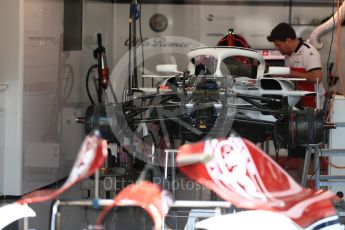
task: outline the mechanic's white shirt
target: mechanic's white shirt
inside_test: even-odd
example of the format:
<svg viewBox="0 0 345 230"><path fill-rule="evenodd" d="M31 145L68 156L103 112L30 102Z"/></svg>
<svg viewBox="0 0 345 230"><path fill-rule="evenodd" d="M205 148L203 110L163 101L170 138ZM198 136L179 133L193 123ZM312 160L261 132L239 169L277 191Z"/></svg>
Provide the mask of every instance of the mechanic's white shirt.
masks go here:
<svg viewBox="0 0 345 230"><path fill-rule="evenodd" d="M296 68L307 72L317 69L322 69L320 54L319 53L314 46L306 42L305 42L301 39L299 39L300 42L295 51L296 52L293 52L291 56L286 56L285 59L285 66ZM318 89L316 82L314 88L316 92L316 88L318 90L317 91L320 96L320 104L316 107L318 108L322 108L325 98L324 99L325 90L322 82L319 82L318 87Z"/></svg>

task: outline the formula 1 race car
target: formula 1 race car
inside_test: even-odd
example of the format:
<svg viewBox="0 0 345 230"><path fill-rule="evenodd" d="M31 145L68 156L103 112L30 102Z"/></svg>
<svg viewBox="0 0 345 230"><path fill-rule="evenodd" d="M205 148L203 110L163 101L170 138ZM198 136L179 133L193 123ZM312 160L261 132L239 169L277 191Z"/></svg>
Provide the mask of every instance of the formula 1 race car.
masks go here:
<svg viewBox="0 0 345 230"><path fill-rule="evenodd" d="M104 138L109 141L117 143L135 155L140 154L153 156L158 151L171 148L176 148L186 142L194 142L208 138L226 137L233 131L250 140L257 143L272 138L277 149L309 144L321 143L324 139L324 132L325 128L323 111L310 108L304 109L297 109L297 104L302 96L311 95L315 96L315 92L305 91L296 91L293 81L300 80L282 77L289 73L289 68L268 66L263 57L258 51L251 49L241 36L229 33L217 45L237 45L235 46L220 46L195 48L188 53L188 70L179 72L177 65L156 65L156 71L169 76L156 87L146 90L131 86L132 79L128 80L128 88L123 90L124 100L117 100L111 83L108 98L114 96L114 102L101 102L91 105L87 110L85 118L85 129L87 133L96 128L100 130Z"/></svg>
<svg viewBox="0 0 345 230"><path fill-rule="evenodd" d="M192 50L188 53L189 62L187 71L183 72L178 71L176 65L157 65L157 71L163 73L174 73L174 77L168 78L158 87L156 93L143 93L129 97L124 102L93 105L89 107L86 116L86 132L98 127L108 140L121 143L129 142L138 128L144 130L143 137L151 133L157 148L173 147L174 140L179 140L179 144L186 142L194 142L209 137L225 137L233 130L254 142L261 142L271 137L275 141L276 147L280 148L292 145L312 144L321 142L323 138L324 128L322 111L312 109L300 110L294 108L301 96L313 94L315 92L303 91L296 91L291 79L271 77L274 75L280 75L287 74L290 69L282 67L267 67L264 59L256 50L240 47L221 47L217 46L199 48Z"/></svg>

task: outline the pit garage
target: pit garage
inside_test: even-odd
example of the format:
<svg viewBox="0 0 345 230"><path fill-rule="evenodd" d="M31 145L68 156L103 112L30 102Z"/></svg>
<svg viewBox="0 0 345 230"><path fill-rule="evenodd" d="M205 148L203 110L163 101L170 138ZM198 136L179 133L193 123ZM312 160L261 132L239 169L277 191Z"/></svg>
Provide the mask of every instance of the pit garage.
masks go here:
<svg viewBox="0 0 345 230"><path fill-rule="evenodd" d="M1 32L0 57L0 229L185 229L253 229L338 230L345 228L345 144L343 138L345 133L344 30L345 11L343 1L309 0L167 0L2 0L0 11L0 26Z"/></svg>

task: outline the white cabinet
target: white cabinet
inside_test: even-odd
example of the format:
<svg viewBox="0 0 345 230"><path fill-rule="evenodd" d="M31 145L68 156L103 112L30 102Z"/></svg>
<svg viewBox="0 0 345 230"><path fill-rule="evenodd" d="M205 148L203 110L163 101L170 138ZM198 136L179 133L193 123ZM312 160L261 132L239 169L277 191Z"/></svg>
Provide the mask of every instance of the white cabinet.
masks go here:
<svg viewBox="0 0 345 230"><path fill-rule="evenodd" d="M332 118L332 122L345 122L345 97L340 95L336 95L334 103L333 105ZM330 131L330 148L333 149L345 149L345 143L344 139L345 135L345 127L338 127L338 128L331 130ZM330 160L331 164L329 167L329 174L333 176L339 175L344 176L345 174L345 152L343 157L332 157ZM336 192L341 191L344 195L345 193L345 186L331 186L330 189L331 190L336 193ZM333 167L335 166L339 166L341 168Z"/></svg>
<svg viewBox="0 0 345 230"><path fill-rule="evenodd" d="M4 145L5 137L4 139L5 131L5 127L4 104L5 99L4 97L6 88L7 90L7 85L3 83L0 83L0 170L0 175L3 175L3 163L1 163L2 162L4 162L4 155L2 154L4 151ZM0 176L0 190L2 187L3 189L4 180L3 182L3 177ZM1 189L0 191L0 195L2 194Z"/></svg>

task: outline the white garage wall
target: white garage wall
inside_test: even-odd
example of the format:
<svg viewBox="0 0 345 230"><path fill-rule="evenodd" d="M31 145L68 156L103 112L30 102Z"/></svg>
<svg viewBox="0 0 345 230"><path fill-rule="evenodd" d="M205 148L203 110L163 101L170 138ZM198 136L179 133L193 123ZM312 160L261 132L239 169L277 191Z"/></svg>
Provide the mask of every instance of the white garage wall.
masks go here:
<svg viewBox="0 0 345 230"><path fill-rule="evenodd" d="M142 28L144 37L163 36L172 35L183 36L194 39L199 40L207 45L213 45L218 41L222 34L226 33L229 28L234 28L236 33L244 35L253 48L271 48L272 46L267 42L266 37L274 26L278 23L289 20L289 7L285 6L253 5L255 6L245 5L180 5L158 4L154 5L148 4L142 4ZM115 55L114 61L116 62L121 55L127 50L123 48L124 42L128 37L128 24L129 4L114 4L115 17L114 26L114 47L119 51ZM331 14L331 7L310 7L296 6L292 8L292 18L298 17L299 22L309 24L314 19L321 19ZM150 17L156 13L160 13L168 17L169 23L167 30L161 33L156 33L151 30L148 25Z"/></svg>
<svg viewBox="0 0 345 230"><path fill-rule="evenodd" d="M290 11L288 5L274 3L271 5L268 3L264 4L247 5L243 4L235 5L199 5L163 4L142 4L142 33L144 39L149 39L154 37L169 36L179 36L196 40L206 45L215 45L220 38L226 33L229 28L233 28L235 32L244 36L252 47L256 49L274 49L273 45L267 41L266 37L270 32L272 28L280 22L289 22L289 14L291 11L291 19L298 34L306 39L315 27L312 23L318 22L332 14L332 7L324 4L306 6L302 5L293 6ZM125 44L128 37L128 26L129 4L114 4L113 62L114 67L129 49ZM157 57L146 60L145 67L149 72L154 72L155 65L169 63L176 61L182 71L186 66L184 59L181 55L171 55L171 52L160 47L161 51L166 55L157 55ZM149 21L152 15L158 13L165 15L168 19L169 24L167 29L163 32L159 33L153 32L149 26ZM320 51L324 65L324 73L326 76L326 62L328 57L331 34L324 35L325 47ZM332 53L332 60L337 47L333 44ZM136 37L139 39L139 32ZM121 79L125 74L121 74ZM144 43L145 47L149 46Z"/></svg>

